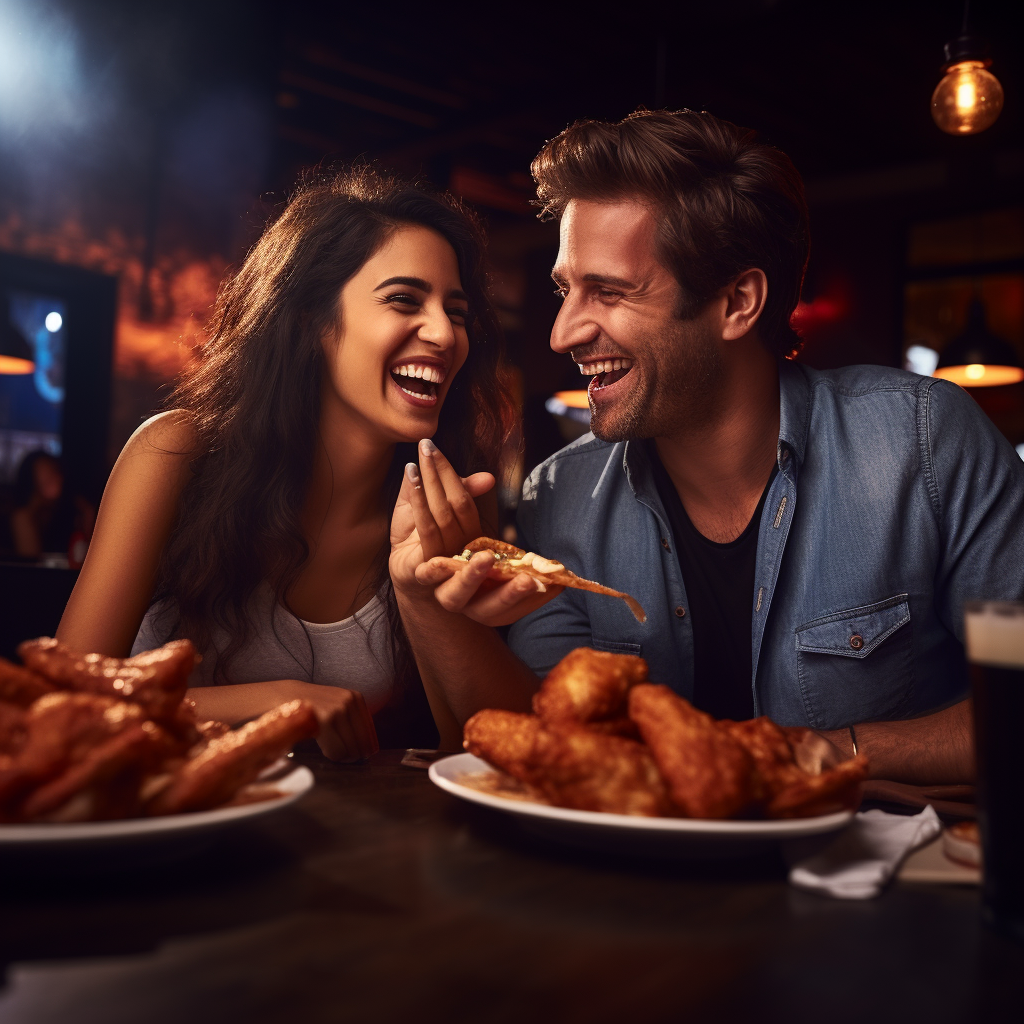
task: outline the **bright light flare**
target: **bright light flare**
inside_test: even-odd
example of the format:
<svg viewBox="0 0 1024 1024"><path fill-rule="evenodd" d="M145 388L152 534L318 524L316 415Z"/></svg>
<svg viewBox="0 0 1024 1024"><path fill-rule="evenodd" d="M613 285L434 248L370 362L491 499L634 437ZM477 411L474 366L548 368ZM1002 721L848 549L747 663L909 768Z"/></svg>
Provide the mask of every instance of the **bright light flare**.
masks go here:
<svg viewBox="0 0 1024 1024"><path fill-rule="evenodd" d="M955 135L972 134L985 130L994 123L1002 109L1004 97L1002 86L994 75L986 69L986 61L974 60L965 60L950 66L934 91L931 106L933 118L938 127L946 133Z"/></svg>
<svg viewBox="0 0 1024 1024"><path fill-rule="evenodd" d="M1014 384L1024 380L1024 369L1012 366L980 364L970 364L966 365L949 366L936 369L933 376L945 379L964 387L990 387Z"/></svg>
<svg viewBox="0 0 1024 1024"><path fill-rule="evenodd" d="M63 322L60 312L52 311L46 315L44 322L47 331L51 333L56 333L62 328Z"/></svg>

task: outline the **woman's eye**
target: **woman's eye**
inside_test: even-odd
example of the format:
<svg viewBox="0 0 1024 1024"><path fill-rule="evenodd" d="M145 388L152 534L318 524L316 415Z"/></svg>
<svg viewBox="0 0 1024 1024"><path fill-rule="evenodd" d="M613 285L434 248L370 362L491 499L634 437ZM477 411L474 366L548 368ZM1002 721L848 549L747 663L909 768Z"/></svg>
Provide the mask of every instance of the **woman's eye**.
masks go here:
<svg viewBox="0 0 1024 1024"><path fill-rule="evenodd" d="M446 311L450 319L459 324L463 324L467 323L469 315L468 309L459 308L451 308Z"/></svg>
<svg viewBox="0 0 1024 1024"><path fill-rule="evenodd" d="M397 293L392 295L387 296L385 300L388 304L407 307L419 307L419 301L412 295L405 293Z"/></svg>

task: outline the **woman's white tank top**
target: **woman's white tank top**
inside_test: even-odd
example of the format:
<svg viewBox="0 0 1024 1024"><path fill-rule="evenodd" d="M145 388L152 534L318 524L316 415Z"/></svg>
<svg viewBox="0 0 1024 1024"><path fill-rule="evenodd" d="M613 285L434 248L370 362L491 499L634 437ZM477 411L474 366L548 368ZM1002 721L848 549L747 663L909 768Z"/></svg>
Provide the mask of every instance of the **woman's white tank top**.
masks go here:
<svg viewBox="0 0 1024 1024"><path fill-rule="evenodd" d="M304 622L276 603L270 586L262 585L253 597L254 636L229 664L227 683L241 683L288 679L346 688L361 692L371 713L379 712L390 700L395 684L389 625L383 602L375 595L364 607L346 619L331 624ZM161 602L148 609L132 648L132 655L163 645L176 622L176 612L172 603ZM225 650L230 639L223 630L214 630L211 649L203 652L203 659L191 675L190 686L214 685L214 672L219 654Z"/></svg>

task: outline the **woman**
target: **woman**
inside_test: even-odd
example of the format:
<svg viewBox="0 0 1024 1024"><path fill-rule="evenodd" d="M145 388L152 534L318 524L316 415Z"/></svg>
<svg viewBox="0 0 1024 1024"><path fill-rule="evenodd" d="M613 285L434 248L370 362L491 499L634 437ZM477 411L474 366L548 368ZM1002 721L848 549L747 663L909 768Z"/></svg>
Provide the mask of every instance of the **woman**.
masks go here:
<svg viewBox="0 0 1024 1024"><path fill-rule="evenodd" d="M70 554L73 540L77 538L87 541L93 522L95 509L81 497L68 495L60 460L41 449L27 454L19 465L14 488L14 509L9 518L15 553L20 557L38 559L45 553Z"/></svg>
<svg viewBox="0 0 1024 1024"><path fill-rule="evenodd" d="M108 481L88 558L58 630L58 638L77 649L124 655L185 635L205 654L190 692L200 716L237 723L297 695L313 701L321 720L320 747L335 760L368 756L377 746L371 712L383 728L422 695L388 575L389 521L415 441L434 437L463 474L494 466L509 422L510 401L500 378L500 343L495 317L485 294L481 232L456 201L361 169L306 184L264 234L218 299L214 328L202 360L185 375L171 399L173 409L144 423L125 447ZM478 498L494 484L489 472L465 477L467 491ZM448 725L452 718L434 688L426 694L436 721ZM406 720L404 733L388 736L388 743L415 740Z"/></svg>

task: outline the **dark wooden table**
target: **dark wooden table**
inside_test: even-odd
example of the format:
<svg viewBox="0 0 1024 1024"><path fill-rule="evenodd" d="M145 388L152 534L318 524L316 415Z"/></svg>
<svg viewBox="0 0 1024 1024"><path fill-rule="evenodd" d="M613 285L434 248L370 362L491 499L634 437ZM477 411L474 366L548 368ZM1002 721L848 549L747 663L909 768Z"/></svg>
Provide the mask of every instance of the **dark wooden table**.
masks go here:
<svg viewBox="0 0 1024 1024"><path fill-rule="evenodd" d="M340 766L306 754L318 784L296 807L239 828L202 848L161 848L119 859L0 857L0 926L6 975L0 1003L3 1024L161 1024L165 1022L362 1021L583 1022L620 1021L848 1021L860 1023L1020 1020L1024 950L987 933L979 923L976 889L896 883L879 900L844 902L788 888L780 855L711 863L653 861L575 851L532 836L502 814L464 804L431 786L425 772L400 766L394 752L360 766Z"/></svg>

